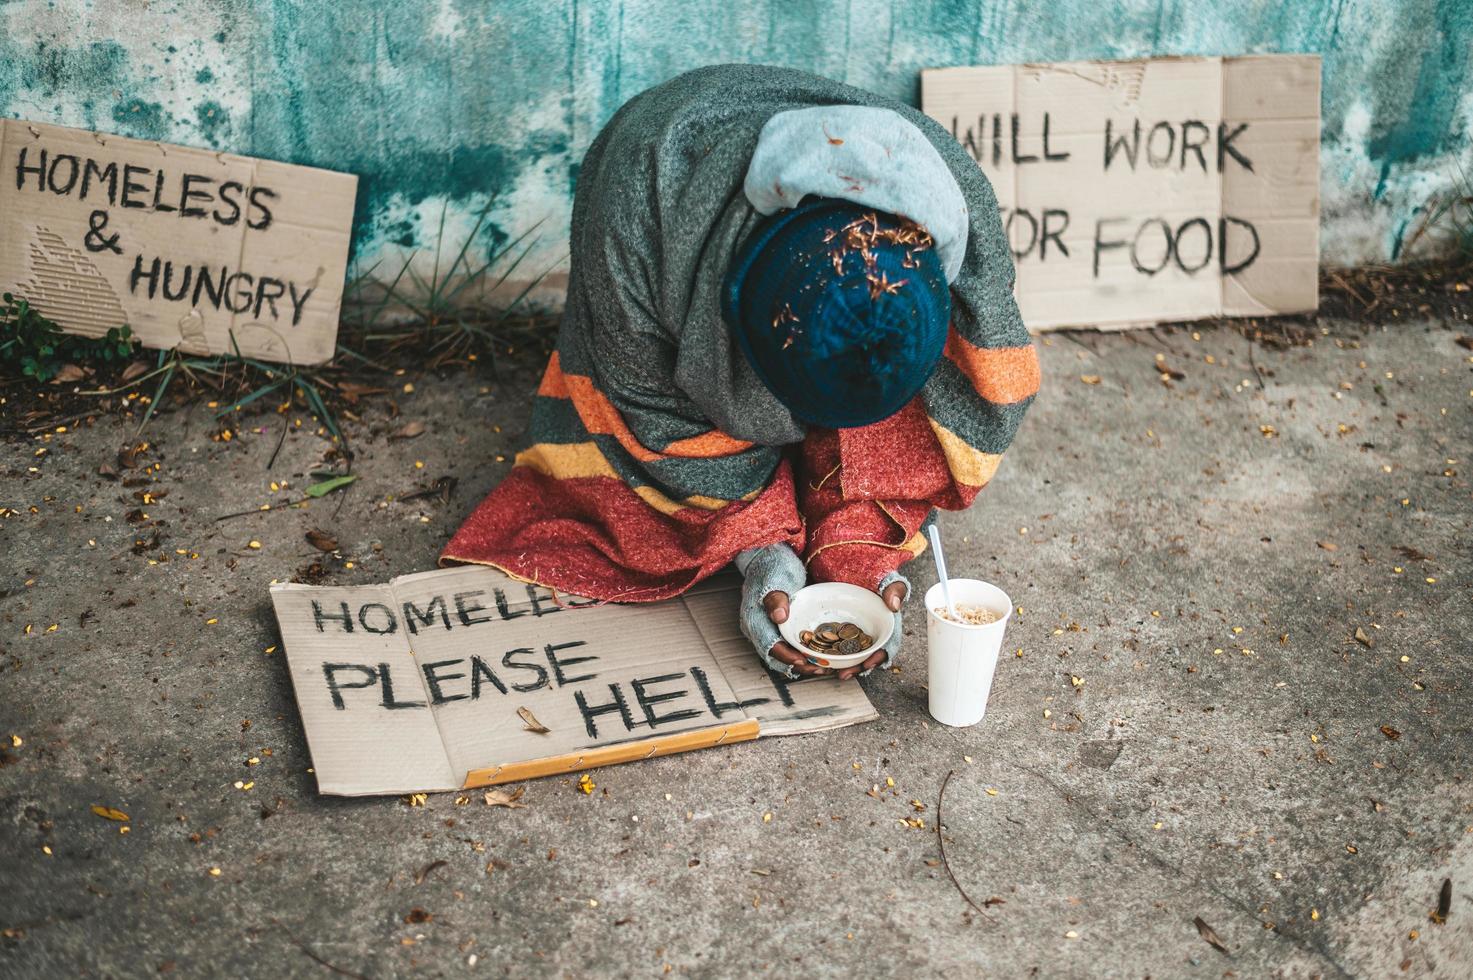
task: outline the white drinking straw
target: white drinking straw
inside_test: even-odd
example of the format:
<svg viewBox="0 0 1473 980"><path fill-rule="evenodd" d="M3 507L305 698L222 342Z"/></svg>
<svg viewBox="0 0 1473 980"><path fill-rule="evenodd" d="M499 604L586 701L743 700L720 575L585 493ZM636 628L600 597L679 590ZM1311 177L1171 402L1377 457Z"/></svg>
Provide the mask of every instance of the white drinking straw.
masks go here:
<svg viewBox="0 0 1473 980"><path fill-rule="evenodd" d="M954 621L961 621L953 604L949 586L949 581L938 526L933 522L928 529L934 560L949 614Z"/></svg>

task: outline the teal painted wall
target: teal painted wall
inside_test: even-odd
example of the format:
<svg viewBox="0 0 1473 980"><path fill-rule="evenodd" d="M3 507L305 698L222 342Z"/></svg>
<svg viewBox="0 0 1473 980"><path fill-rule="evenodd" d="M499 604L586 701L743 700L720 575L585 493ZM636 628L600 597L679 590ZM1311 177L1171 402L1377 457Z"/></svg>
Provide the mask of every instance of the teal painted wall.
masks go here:
<svg viewBox="0 0 1473 980"><path fill-rule="evenodd" d="M1427 199L1473 174L1471 53L1473 49L1473 0L734 0L155 0L148 4L110 0L0 0L0 114L241 152L361 174L355 248L358 262L397 268L397 254L435 244L443 209L448 241L460 241L490 202L487 241L506 241L531 231L538 243L518 274L554 269L565 254L566 226L578 161L600 126L624 100L685 69L725 61L764 62L800 67L913 101L922 67L1031 61L1260 52L1309 52L1323 55L1323 251L1327 263L1396 260Z"/></svg>

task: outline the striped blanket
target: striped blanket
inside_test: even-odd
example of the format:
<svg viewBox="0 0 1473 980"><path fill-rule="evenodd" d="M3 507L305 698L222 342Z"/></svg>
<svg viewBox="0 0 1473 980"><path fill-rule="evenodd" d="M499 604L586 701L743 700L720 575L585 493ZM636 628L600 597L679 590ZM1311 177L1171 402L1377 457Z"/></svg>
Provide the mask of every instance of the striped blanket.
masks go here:
<svg viewBox="0 0 1473 980"><path fill-rule="evenodd" d="M919 528L933 508L965 509L993 474L1039 384L1038 362L1011 295L1013 268L992 190L976 165L942 128L906 105L790 69L723 66L689 73L631 100L596 139L581 168L574 208L569 293L556 348L535 397L527 444L507 477L472 513L441 554L442 563L479 562L555 589L603 600L654 601L679 594L750 547L786 541L805 558L811 581L849 581L869 588L925 548ZM965 260L952 288L952 324L943 359L921 395L895 416L869 427L838 430L804 428L757 380L720 318L718 290L733 251L760 218L742 194L742 182L762 124L777 111L834 103L891 108L918 126L946 160L969 206L970 228Z"/></svg>

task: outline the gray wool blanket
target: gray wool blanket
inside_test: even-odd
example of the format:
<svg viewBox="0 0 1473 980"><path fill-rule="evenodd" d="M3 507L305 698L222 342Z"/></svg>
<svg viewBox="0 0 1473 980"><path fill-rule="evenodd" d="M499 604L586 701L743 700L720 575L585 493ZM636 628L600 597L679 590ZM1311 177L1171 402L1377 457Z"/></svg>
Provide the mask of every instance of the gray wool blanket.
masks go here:
<svg viewBox="0 0 1473 980"><path fill-rule="evenodd" d="M761 219L742 188L763 126L778 112L820 106L855 105L893 110L920 130L950 169L969 211L965 257L953 284L953 329L978 347L1013 347L1029 343L1011 293L1014 272L991 187L974 161L942 127L910 106L832 80L785 68L727 65L694 70L636 96L620 109L591 146L579 174L571 231L571 280L558 343L563 372L588 376L619 412L639 442L656 451L676 440L697 436L713 428L756 445L733 457L646 463L640 476L678 499L693 494L733 500L762 487L780 458L780 447L803 440L804 429L760 381L730 335L720 313L719 291L734 251ZM971 445L1000 453L1010 440L1022 407L995 406L994 417L947 423ZM933 418L941 405L961 403L954 376L939 372L922 394Z"/></svg>

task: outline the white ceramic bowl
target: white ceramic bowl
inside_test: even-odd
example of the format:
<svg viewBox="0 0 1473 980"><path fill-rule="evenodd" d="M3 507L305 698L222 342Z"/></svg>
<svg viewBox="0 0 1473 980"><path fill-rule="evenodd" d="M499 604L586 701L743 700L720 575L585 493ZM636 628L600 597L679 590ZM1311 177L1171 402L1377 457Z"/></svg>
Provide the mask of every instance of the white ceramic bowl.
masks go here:
<svg viewBox="0 0 1473 980"><path fill-rule="evenodd" d="M860 664L889 641L894 627L894 615L877 593L850 584L833 582L806 586L790 598L788 619L778 627L782 637L813 664L838 669ZM848 656L813 651L803 645L799 638L801 632L812 629L825 622L852 622L860 627L876 641L863 651Z"/></svg>

